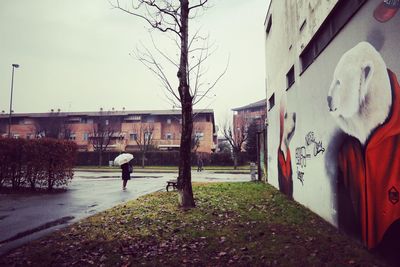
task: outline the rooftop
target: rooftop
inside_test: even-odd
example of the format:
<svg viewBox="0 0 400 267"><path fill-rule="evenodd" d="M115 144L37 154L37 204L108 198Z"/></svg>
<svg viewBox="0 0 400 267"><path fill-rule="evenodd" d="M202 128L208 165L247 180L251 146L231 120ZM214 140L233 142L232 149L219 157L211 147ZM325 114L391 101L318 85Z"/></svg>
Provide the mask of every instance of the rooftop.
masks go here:
<svg viewBox="0 0 400 267"><path fill-rule="evenodd" d="M142 115L155 115L153 116L160 115L177 115L181 114L181 110L153 110L119 111L100 111L92 112L94 111L86 112L63 112L55 111L43 113L13 113L12 116L15 117L26 117L37 118L54 116L67 117L72 117L85 116L89 117L106 116L119 116ZM211 109L204 109L200 110L193 110L193 114L207 114L215 112ZM9 118L9 113L0 113L0 118Z"/></svg>
<svg viewBox="0 0 400 267"><path fill-rule="evenodd" d="M234 111L238 111L248 109L261 107L265 107L267 105L267 101L268 100L265 99L249 104L248 105L237 108L231 109Z"/></svg>

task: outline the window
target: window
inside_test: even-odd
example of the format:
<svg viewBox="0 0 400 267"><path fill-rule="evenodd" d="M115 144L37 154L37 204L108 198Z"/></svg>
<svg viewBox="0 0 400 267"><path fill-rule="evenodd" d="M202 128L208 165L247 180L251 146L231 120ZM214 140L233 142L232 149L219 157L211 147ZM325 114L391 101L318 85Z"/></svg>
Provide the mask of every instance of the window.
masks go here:
<svg viewBox="0 0 400 267"><path fill-rule="evenodd" d="M150 132L145 132L144 134L144 138L145 142L149 142L151 139L152 133Z"/></svg>
<svg viewBox="0 0 400 267"><path fill-rule="evenodd" d="M272 110L273 106L274 108L275 102L275 94L274 92L270 98L269 97L268 103L269 107L268 111Z"/></svg>
<svg viewBox="0 0 400 267"><path fill-rule="evenodd" d="M76 140L76 134L74 133L70 133L69 140Z"/></svg>
<svg viewBox="0 0 400 267"><path fill-rule="evenodd" d="M125 121L139 121L141 120L141 116L135 115L131 115L127 117L126 116Z"/></svg>
<svg viewBox="0 0 400 267"><path fill-rule="evenodd" d="M12 134L12 137L15 139L19 139L20 137L20 135L18 134Z"/></svg>
<svg viewBox="0 0 400 267"><path fill-rule="evenodd" d="M304 50L300 56L301 68L301 72L305 71L319 55L328 45L330 42L339 32L357 11L367 0L340 0L336 6L332 11L325 21Z"/></svg>
<svg viewBox="0 0 400 267"><path fill-rule="evenodd" d="M165 137L166 137L167 140L172 140L172 133L166 133Z"/></svg>
<svg viewBox="0 0 400 267"><path fill-rule="evenodd" d="M30 133L28 133L26 137L26 139L30 140L33 139L34 139L34 134Z"/></svg>
<svg viewBox="0 0 400 267"><path fill-rule="evenodd" d="M152 134L151 132L145 132L144 134L144 138L146 142L149 142L151 140Z"/></svg>
<svg viewBox="0 0 400 267"><path fill-rule="evenodd" d="M71 117L73 118L68 118L67 123L72 124L76 123L80 123L81 122L81 118L77 117Z"/></svg>
<svg viewBox="0 0 400 267"><path fill-rule="evenodd" d="M83 139L84 141L88 141L89 134L88 133L84 133L83 135Z"/></svg>
<svg viewBox="0 0 400 267"><path fill-rule="evenodd" d="M272 15L271 15L268 20L267 27L266 26L266 30L267 36L269 34L272 26Z"/></svg>
<svg viewBox="0 0 400 267"><path fill-rule="evenodd" d="M204 136L204 133L202 132L196 132L195 135L197 140L203 140Z"/></svg>
<svg viewBox="0 0 400 267"><path fill-rule="evenodd" d="M295 82L294 66L294 64L286 75L287 85L287 89L289 89Z"/></svg>
<svg viewBox="0 0 400 267"><path fill-rule="evenodd" d="M137 139L137 133L131 133L130 136L130 140L132 141L136 141Z"/></svg>
<svg viewBox="0 0 400 267"><path fill-rule="evenodd" d="M171 119L167 119L167 124L171 124Z"/></svg>
<svg viewBox="0 0 400 267"><path fill-rule="evenodd" d="M30 120L26 119L23 119L19 121L19 124L23 125L27 125L30 124Z"/></svg>

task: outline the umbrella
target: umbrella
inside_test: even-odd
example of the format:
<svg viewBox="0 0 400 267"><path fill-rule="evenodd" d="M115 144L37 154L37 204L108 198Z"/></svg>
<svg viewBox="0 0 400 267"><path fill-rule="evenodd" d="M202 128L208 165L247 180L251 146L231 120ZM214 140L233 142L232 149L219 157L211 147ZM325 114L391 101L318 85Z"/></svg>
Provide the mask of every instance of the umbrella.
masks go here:
<svg viewBox="0 0 400 267"><path fill-rule="evenodd" d="M125 153L121 154L114 159L114 163L115 165L119 165L119 166L124 164L127 163L133 159L133 155L129 153Z"/></svg>

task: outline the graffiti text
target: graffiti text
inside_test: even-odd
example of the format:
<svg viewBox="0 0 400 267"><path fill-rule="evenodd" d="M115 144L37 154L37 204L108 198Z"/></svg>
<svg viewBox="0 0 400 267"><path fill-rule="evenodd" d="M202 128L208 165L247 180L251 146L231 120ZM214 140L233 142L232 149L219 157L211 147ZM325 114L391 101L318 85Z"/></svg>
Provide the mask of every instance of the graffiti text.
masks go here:
<svg viewBox="0 0 400 267"><path fill-rule="evenodd" d="M305 138L306 144L308 146L314 144L314 150L313 148L314 154L314 156L316 156L320 153L324 153L325 152L325 148L323 148L322 141L317 141L315 137L314 132L312 132L312 131L308 133Z"/></svg>
<svg viewBox="0 0 400 267"><path fill-rule="evenodd" d="M311 158L311 156L309 153L308 155L306 149L303 145L303 147L300 147L296 148L296 165L298 165L302 167L306 167L307 159Z"/></svg>

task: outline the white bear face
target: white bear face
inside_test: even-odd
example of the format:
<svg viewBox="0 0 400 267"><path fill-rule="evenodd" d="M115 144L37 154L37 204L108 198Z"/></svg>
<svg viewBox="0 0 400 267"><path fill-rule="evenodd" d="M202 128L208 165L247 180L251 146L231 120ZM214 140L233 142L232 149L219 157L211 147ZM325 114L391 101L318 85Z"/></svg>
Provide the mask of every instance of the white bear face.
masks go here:
<svg viewBox="0 0 400 267"><path fill-rule="evenodd" d="M327 98L327 102L330 113L343 131L359 140L363 145L372 132L388 118L392 103L392 93L390 81L386 65L381 55L372 45L367 42L361 42L342 55L335 69L332 82L330 86Z"/></svg>
<svg viewBox="0 0 400 267"><path fill-rule="evenodd" d="M293 136L295 131L296 117L296 113L291 113L285 112L284 117L284 128L283 137L285 140L285 142L289 143Z"/></svg>
<svg viewBox="0 0 400 267"><path fill-rule="evenodd" d="M344 54L339 61L335 70L333 80L330 87L327 98L329 111L335 117L350 118L358 113L366 98L368 91L368 86L374 71L374 67L372 61L366 60L364 55L368 55L374 47L364 42L359 44Z"/></svg>

